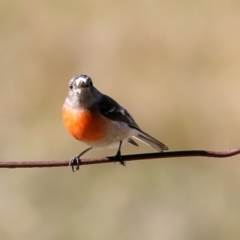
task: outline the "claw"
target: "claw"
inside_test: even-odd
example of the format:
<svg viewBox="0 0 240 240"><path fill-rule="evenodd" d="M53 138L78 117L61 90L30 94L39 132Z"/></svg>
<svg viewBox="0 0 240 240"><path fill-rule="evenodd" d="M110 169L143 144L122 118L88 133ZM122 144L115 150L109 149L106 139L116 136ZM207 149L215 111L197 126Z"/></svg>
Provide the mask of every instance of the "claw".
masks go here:
<svg viewBox="0 0 240 240"><path fill-rule="evenodd" d="M121 165L126 166L125 160L124 162L122 159L121 153L119 150L115 156L115 160L119 162L120 162Z"/></svg>
<svg viewBox="0 0 240 240"><path fill-rule="evenodd" d="M116 161L120 162L121 165L126 166L125 162L122 160L121 151L122 141L120 141L118 150L116 155L115 158Z"/></svg>
<svg viewBox="0 0 240 240"><path fill-rule="evenodd" d="M93 148L91 147L88 148L82 152L78 155L70 159L69 163L69 167L70 166L72 167L72 171L75 172L74 166L76 166L76 170L77 172L80 168L81 162L82 164L80 157L81 159L81 156Z"/></svg>
<svg viewBox="0 0 240 240"><path fill-rule="evenodd" d="M72 158L71 158L69 162L69 166L73 167L72 168L72 171L75 172L74 166L76 166L76 171L78 171L80 169L81 161L79 157L80 156L76 156Z"/></svg>

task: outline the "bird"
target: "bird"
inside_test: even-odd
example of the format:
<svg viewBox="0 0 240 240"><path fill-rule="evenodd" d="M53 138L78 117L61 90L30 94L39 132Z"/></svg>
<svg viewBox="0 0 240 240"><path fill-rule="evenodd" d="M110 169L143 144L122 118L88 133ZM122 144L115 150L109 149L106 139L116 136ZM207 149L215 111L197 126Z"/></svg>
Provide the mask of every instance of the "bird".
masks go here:
<svg viewBox="0 0 240 240"><path fill-rule="evenodd" d="M88 75L83 74L77 75L70 80L69 85L68 93L62 108L62 114L63 122L68 132L75 138L88 146L88 148L76 156L70 159L69 164L74 172L74 165L78 171L81 164L81 156L90 150L96 148L119 147L115 156L116 161L125 166L125 162L122 160L121 151L122 143L126 142L135 146L138 146L137 142L132 139L136 139L148 145L158 151L161 152L168 149L168 147L142 130L127 110L110 97L102 93L96 88L94 87L92 79Z"/></svg>

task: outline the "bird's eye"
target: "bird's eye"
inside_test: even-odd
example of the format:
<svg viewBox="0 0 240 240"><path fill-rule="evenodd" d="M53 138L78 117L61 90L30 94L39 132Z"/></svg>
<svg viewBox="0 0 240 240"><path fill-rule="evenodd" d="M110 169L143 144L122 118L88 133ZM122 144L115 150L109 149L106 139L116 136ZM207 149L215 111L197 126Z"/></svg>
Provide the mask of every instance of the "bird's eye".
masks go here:
<svg viewBox="0 0 240 240"><path fill-rule="evenodd" d="M90 80L89 84L92 88L93 84L92 81Z"/></svg>
<svg viewBox="0 0 240 240"><path fill-rule="evenodd" d="M72 82L69 86L69 89L72 90L73 89L73 85Z"/></svg>

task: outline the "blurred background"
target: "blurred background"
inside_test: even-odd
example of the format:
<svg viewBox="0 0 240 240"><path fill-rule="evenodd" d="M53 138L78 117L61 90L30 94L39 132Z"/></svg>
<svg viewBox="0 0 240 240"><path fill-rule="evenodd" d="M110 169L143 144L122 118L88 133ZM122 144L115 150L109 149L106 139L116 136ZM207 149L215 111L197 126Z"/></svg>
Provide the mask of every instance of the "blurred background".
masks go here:
<svg viewBox="0 0 240 240"><path fill-rule="evenodd" d="M0 129L1 161L68 160L87 147L71 137L64 128L61 117L61 108L67 93L69 80L76 74L90 75L99 90L111 96L130 111L142 129L166 144L170 150L202 149L223 151L240 147L240 107L239 103L240 75L240 2L235 0L189 1L164 0L156 1L91 1L33 1L1 0L0 5L0 105L1 120ZM28 169L0 169L0 239L59 239L126 239L159 239L170 240L207 239L216 240L240 238L240 155L228 159L192 158L181 158L128 162L126 168L116 164L84 166L78 173L72 173L70 168ZM141 144L139 148L124 145L122 154L152 152L150 148ZM116 149L100 151L95 150L88 153L86 157L114 156Z"/></svg>

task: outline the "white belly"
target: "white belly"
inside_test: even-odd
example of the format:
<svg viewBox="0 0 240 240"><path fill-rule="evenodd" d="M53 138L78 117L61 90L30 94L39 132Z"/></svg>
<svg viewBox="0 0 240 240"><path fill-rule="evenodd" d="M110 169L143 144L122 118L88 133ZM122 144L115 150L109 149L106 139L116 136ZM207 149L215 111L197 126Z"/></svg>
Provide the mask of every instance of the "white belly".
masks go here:
<svg viewBox="0 0 240 240"><path fill-rule="evenodd" d="M138 135L138 131L129 127L126 123L122 122L119 122L111 121L111 124L109 124L107 129L106 130L105 138L99 141L83 142L86 144L95 148L115 147L118 147L120 141L127 141L129 137L135 136Z"/></svg>

